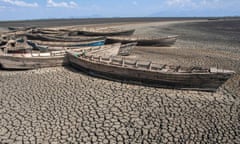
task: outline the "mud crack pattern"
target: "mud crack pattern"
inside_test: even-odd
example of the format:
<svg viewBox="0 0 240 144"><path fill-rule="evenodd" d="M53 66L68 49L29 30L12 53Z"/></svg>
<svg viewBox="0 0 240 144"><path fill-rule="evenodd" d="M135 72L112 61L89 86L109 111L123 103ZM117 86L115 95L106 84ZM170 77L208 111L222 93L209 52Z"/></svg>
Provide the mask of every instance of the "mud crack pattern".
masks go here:
<svg viewBox="0 0 240 144"><path fill-rule="evenodd" d="M60 67L58 68L51 68L22 72L7 72L1 71L0 76L1 81L0 84L1 89L0 94L0 139L1 143L102 143L170 143L240 143L239 132L240 125L239 104L239 95L230 94L227 87L223 87L216 93L189 91L172 90L131 85L94 78L80 73L73 69Z"/></svg>

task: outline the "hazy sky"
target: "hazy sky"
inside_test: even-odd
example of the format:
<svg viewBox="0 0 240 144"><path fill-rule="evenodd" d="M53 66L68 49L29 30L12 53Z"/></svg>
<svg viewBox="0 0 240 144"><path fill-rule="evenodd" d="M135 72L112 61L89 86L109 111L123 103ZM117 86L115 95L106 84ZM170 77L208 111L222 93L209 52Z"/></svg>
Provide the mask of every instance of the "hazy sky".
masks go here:
<svg viewBox="0 0 240 144"><path fill-rule="evenodd" d="M180 16L184 17L191 16L240 16L240 0L69 0L71 1L65 0L0 0L0 20L34 19L49 18L70 18L93 17L140 17L159 16L157 17Z"/></svg>

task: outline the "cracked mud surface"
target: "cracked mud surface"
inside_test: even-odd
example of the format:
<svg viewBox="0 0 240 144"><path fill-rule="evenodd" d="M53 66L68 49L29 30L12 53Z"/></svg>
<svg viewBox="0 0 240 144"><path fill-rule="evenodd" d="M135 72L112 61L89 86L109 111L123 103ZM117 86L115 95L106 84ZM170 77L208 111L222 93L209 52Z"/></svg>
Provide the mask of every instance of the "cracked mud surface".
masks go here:
<svg viewBox="0 0 240 144"><path fill-rule="evenodd" d="M159 49L157 54L154 48L148 49L140 48L134 50L134 54L147 59L151 58L156 60L164 58L167 63L174 64L178 63L186 65L205 65L210 66L218 64L222 67L235 70L237 74L218 89L217 93L177 90L148 87L110 81L92 77L84 74L70 67L65 67L49 68L27 71L0 71L0 143L110 143L179 143L240 143L240 80L239 69L240 65L238 60L239 52L234 49L231 51L216 50L214 46L209 43L208 47L201 51L193 51L191 47L184 42L188 41L183 38L176 45L180 47L189 46L185 49L181 48L181 51L177 52L173 49ZM194 46L199 47L200 44L196 42Z"/></svg>
<svg viewBox="0 0 240 144"><path fill-rule="evenodd" d="M2 72L0 76L1 80L0 87L1 87L0 100L1 105L0 110L0 139L2 143L7 143L22 142L31 143L35 142L40 143L50 142L63 143L81 142L90 143L176 143L195 142L218 143L237 143L240 141L239 136L239 96L229 94L227 87L222 87L217 93L213 93L190 91L185 91L155 88L132 85L109 81L91 77L80 73L70 68L58 67L60 68L53 68L14 73ZM24 74L19 77L23 72Z"/></svg>

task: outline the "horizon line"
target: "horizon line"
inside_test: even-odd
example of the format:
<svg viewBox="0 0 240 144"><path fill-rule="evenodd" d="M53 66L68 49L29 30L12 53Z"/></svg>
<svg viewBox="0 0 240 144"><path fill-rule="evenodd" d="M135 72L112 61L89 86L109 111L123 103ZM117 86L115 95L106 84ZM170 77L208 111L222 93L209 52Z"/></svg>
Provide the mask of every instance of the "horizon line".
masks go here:
<svg viewBox="0 0 240 144"><path fill-rule="evenodd" d="M51 20L75 20L73 19L77 20L80 19L78 20L85 19L127 19L148 18L159 18L168 19L177 18L175 19L181 18L192 19L196 19L200 18L198 19L211 18L240 18L240 16L154 16L138 17L124 17L118 16L120 17L73 17L63 18L65 17L61 18L38 18L34 19L36 18L30 19L20 19L0 20L0 22L10 22L27 21L34 21Z"/></svg>

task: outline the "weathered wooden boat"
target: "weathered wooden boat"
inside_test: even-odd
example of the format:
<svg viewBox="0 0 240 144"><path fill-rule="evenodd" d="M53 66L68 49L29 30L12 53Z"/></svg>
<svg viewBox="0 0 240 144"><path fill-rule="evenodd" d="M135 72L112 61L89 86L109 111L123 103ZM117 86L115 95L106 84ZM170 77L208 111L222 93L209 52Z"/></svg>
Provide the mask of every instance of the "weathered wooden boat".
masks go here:
<svg viewBox="0 0 240 144"><path fill-rule="evenodd" d="M49 41L64 42L77 42L90 41L101 40L105 40L106 38L102 36L94 37L78 36L74 37L68 36L54 36L50 35L36 34L26 34L27 39L30 40L34 40Z"/></svg>
<svg viewBox="0 0 240 144"><path fill-rule="evenodd" d="M120 42L124 44L124 43L137 42L137 45L140 46L169 46L173 45L176 41L178 36L174 36L160 37L145 37L129 36L131 37L125 36L116 36L112 37L107 37L107 41L105 42L110 43Z"/></svg>
<svg viewBox="0 0 240 144"><path fill-rule="evenodd" d="M69 46L71 47L67 46L52 46L42 45L35 43L32 41L28 40L27 42L33 49L34 50L39 50L41 52L53 51L64 50L78 49L78 48L80 49L86 47L84 46ZM101 46L102 44L98 45L91 45L94 46Z"/></svg>
<svg viewBox="0 0 240 144"><path fill-rule="evenodd" d="M18 31L14 32L7 32L1 35L1 39L0 37L1 41L4 41L2 42L6 43L10 40L24 39L23 38L25 37L26 33L29 33L26 31Z"/></svg>
<svg viewBox="0 0 240 144"><path fill-rule="evenodd" d="M179 66L171 66L158 64L150 62L139 61L125 58L121 57L107 57L87 55L78 55L73 52L68 52L69 63L73 66L77 68L87 72L91 75L108 79L122 81L130 83L144 84L157 87L169 88L182 89L192 90L211 91L216 91L219 86L220 86L234 74L234 71L224 70L213 68L208 69L203 68L195 67L188 68Z"/></svg>
<svg viewBox="0 0 240 144"><path fill-rule="evenodd" d="M24 40L9 40L5 45L1 46L0 45L0 49L6 53L27 53L31 51L31 47L26 44Z"/></svg>
<svg viewBox="0 0 240 144"><path fill-rule="evenodd" d="M66 50L60 50L62 51L57 51L43 52L45 53L40 52L22 53L11 53L13 54L4 53L0 55L0 65L2 69L11 70L25 70L41 68L48 67L53 67L65 65L68 65L68 60L65 56L66 52ZM102 51L107 50L110 48L114 48L119 49L121 44L120 43L116 43L116 44L107 45L91 47L85 47L81 48L71 49L71 51L84 53L85 52L90 53L96 51Z"/></svg>
<svg viewBox="0 0 240 144"><path fill-rule="evenodd" d="M66 32L57 30L45 29L41 29L37 28L39 29L35 29L30 32L32 33L36 34L35 33L39 34L43 34L56 35L61 35L66 34Z"/></svg>
<svg viewBox="0 0 240 144"><path fill-rule="evenodd" d="M82 46L100 46L105 44L105 40L99 40L91 41L75 42L57 42L47 41L43 41L33 40L32 43L35 43L37 45L47 46L58 47L67 47Z"/></svg>
<svg viewBox="0 0 240 144"><path fill-rule="evenodd" d="M25 31L37 28L35 27L8 27L9 30L14 31Z"/></svg>
<svg viewBox="0 0 240 144"><path fill-rule="evenodd" d="M83 29L80 33L87 36L115 36L126 35L124 36L128 35L132 35L135 31L135 29L124 30L120 29L110 28L104 28L100 29Z"/></svg>
<svg viewBox="0 0 240 144"><path fill-rule="evenodd" d="M125 56L129 56L132 52L135 47L136 47L137 43L138 42L134 42L132 43L122 44L120 48L119 53L118 55Z"/></svg>
<svg viewBox="0 0 240 144"><path fill-rule="evenodd" d="M66 59L61 54L60 56L56 55L50 55L50 53L49 53L42 54L44 53L37 55L34 54L28 57L27 57L26 53L24 56L23 54L18 56L14 55L6 55L0 56L0 64L2 69L11 70L26 70L39 68L48 67L54 67L63 65L66 63Z"/></svg>

